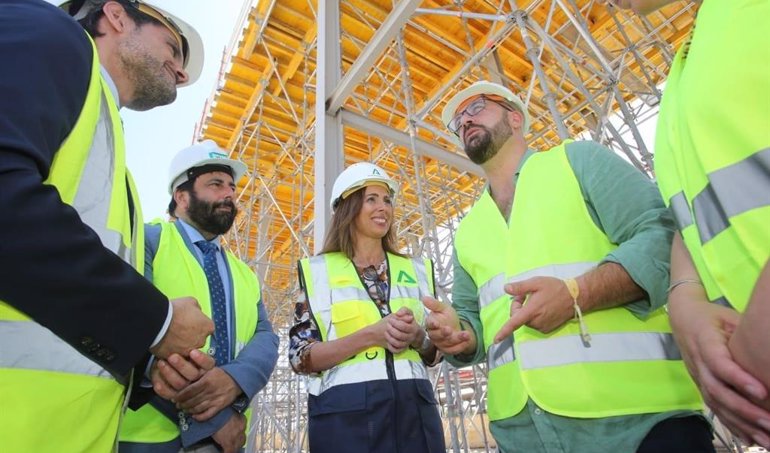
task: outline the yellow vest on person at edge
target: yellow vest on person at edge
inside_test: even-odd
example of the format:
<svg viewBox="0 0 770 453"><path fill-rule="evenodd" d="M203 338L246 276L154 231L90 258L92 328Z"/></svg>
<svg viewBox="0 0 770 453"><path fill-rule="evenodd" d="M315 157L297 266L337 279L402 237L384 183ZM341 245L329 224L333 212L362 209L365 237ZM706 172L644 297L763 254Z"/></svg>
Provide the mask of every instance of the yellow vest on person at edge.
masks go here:
<svg viewBox="0 0 770 453"><path fill-rule="evenodd" d="M525 163L517 183L509 225L505 223L495 203L486 190L462 221L455 236L455 249L460 263L477 284L484 345L488 364L488 414L492 421L511 417L524 409L528 397L549 413L578 418L594 418L680 409L702 409L701 399L683 364L671 333L668 318L663 308L654 312L645 320L640 320L623 307L583 314L591 337L590 346L583 344L577 322L570 321L552 333L544 334L525 326L518 329L506 340L496 345L493 341L495 334L509 317L511 298L503 289L504 284L539 276L573 278L597 266L606 254L617 247L593 222L587 209L577 180L566 156L565 146L562 144L548 151L532 155Z"/></svg>
<svg viewBox="0 0 770 453"><path fill-rule="evenodd" d="M672 208L683 237L710 300L744 311L763 267L770 257L770 77L769 73L770 49L766 29L770 19L770 1L705 0L699 9L690 45L685 44L678 52L667 80L661 106L656 139L655 169L663 198Z"/></svg>
<svg viewBox="0 0 770 453"><path fill-rule="evenodd" d="M109 452L114 448L125 395L125 382L120 382L106 370L77 351L52 333L6 303L0 302L0 343L4 350L0 357L0 423L6 431L15 434L0 441L0 450L12 452ZM93 54L90 82L82 111L73 129L56 154L46 183L56 187L62 200L77 210L82 220L96 231L105 247L117 254L141 273L144 265L143 243L142 217L137 193L126 167L122 124L113 95L101 75L97 51L92 42ZM134 207L132 235L127 183L130 187ZM105 294L105 305L110 302Z"/></svg>
<svg viewBox="0 0 770 453"><path fill-rule="evenodd" d="M354 265L342 252L332 252L300 260L300 267L309 303L323 341L329 341L349 335L381 320L382 315L362 283ZM387 253L390 291L389 305L392 313L405 306L413 312L417 323L423 325L424 309L419 297L434 294L431 260L410 259ZM333 386L389 379L386 366L386 349L375 345L315 377L308 378L308 393L318 396ZM416 351L408 347L406 351L393 355L394 378L398 380L411 379L427 379L427 371Z"/></svg>
<svg viewBox="0 0 770 453"><path fill-rule="evenodd" d="M158 248L153 261L153 284L170 299L188 296L192 296L196 298L204 314L211 319L211 305L207 278L201 265L186 245L175 224L164 222L159 222L162 229ZM235 327L234 343L231 348L233 358L248 343L255 333L258 320L257 302L260 297L260 289L258 279L252 270L230 252L226 250L227 262L233 284L234 315ZM146 404L138 410L127 410L121 428L120 441L150 443L158 443L170 441L179 436L179 426L156 409L150 404ZM208 350L210 336L201 350Z"/></svg>

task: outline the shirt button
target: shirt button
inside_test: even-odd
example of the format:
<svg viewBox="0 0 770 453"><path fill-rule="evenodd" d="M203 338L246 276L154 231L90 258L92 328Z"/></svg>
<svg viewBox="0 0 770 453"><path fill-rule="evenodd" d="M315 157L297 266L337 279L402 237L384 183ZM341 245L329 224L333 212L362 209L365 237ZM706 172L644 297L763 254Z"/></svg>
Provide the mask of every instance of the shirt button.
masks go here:
<svg viewBox="0 0 770 453"><path fill-rule="evenodd" d="M181 427L182 431L188 431L189 427L189 425L185 423Z"/></svg>
<svg viewBox="0 0 770 453"><path fill-rule="evenodd" d="M540 408L536 408L534 412L536 415L540 415L542 414L542 410Z"/></svg>

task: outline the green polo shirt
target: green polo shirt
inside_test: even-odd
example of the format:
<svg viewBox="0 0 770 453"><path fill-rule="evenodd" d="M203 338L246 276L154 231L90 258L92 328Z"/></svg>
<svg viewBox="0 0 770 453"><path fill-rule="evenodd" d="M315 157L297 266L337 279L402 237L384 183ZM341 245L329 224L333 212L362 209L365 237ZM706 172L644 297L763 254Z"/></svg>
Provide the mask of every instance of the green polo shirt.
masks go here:
<svg viewBox="0 0 770 453"><path fill-rule="evenodd" d="M640 318L666 304L669 275L670 247L675 227L672 217L666 208L655 185L642 173L602 145L591 141L579 141L566 145L566 154L580 186L584 201L592 219L611 241L620 245L601 261L621 264L636 283L647 292L650 298L629 303L625 307ZM491 422L490 429L496 440L501 453L524 451L534 453L633 452L654 425L666 418L698 414L687 411L634 415L594 419L577 419L551 414L540 408L530 398L525 409L513 417ZM478 339L482 338L482 327L479 315L477 287L468 273L462 268L455 253L453 259L454 276L453 305L460 318L470 323ZM447 356L448 361L458 367L483 362L486 356L482 343L478 341L478 348L472 356ZM534 152L527 150L514 177L514 184L523 165Z"/></svg>

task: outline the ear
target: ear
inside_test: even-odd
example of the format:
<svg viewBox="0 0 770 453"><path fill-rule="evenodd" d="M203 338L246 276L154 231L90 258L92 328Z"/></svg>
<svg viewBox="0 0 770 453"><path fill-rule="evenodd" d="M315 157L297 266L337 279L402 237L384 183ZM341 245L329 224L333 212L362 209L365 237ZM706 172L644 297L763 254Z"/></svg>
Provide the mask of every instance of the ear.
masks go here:
<svg viewBox="0 0 770 453"><path fill-rule="evenodd" d="M173 197L177 205L176 211L178 215L180 211L186 211L189 205L189 192L184 190L175 190Z"/></svg>
<svg viewBox="0 0 770 453"><path fill-rule="evenodd" d="M127 29L130 21L123 6L119 2L109 1L101 7L104 13L105 25L116 32L121 33Z"/></svg>
<svg viewBox="0 0 770 453"><path fill-rule="evenodd" d="M507 114L508 122L512 129L516 130L520 130L523 126L524 121L524 117L522 113L517 110L512 111L508 111Z"/></svg>

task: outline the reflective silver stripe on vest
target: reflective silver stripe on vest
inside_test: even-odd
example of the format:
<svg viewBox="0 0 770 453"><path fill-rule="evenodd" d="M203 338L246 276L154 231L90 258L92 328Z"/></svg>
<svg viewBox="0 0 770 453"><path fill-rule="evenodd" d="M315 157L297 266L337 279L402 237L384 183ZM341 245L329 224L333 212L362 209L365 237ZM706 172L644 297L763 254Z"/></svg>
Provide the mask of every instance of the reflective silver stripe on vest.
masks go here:
<svg viewBox="0 0 770 453"><path fill-rule="evenodd" d="M342 366L337 366L323 373L321 377L308 377L308 392L316 396L335 386L365 382L376 380L388 380L388 376L384 361L379 359ZM395 360L393 364L396 380L419 379L428 379L426 367L409 360Z"/></svg>
<svg viewBox="0 0 770 453"><path fill-rule="evenodd" d="M680 230L684 229L692 224L692 216L684 192L679 192L670 198L670 209Z"/></svg>
<svg viewBox="0 0 770 453"><path fill-rule="evenodd" d="M49 330L34 322L26 321L6 321L0 321L0 338L4 339L0 352L0 368L6 368L49 371L92 376L103 378L114 379L110 373L94 362L88 359L75 349L55 335Z"/></svg>
<svg viewBox="0 0 770 453"><path fill-rule="evenodd" d="M487 306L505 294L504 287L505 283L510 283L522 281L534 277L553 277L563 279L576 277L585 273L594 268L598 262L583 262L549 265L527 271L507 279L503 273L496 275L486 283L479 288L479 305L481 309Z"/></svg>
<svg viewBox="0 0 770 453"><path fill-rule="evenodd" d="M329 281L326 261L323 255L309 257L310 275L312 281L313 293L308 295L309 299L308 302L313 313L319 317L323 326L319 326L327 341L330 338L336 338L336 334L333 329L330 307L331 307L332 295L329 285Z"/></svg>
<svg viewBox="0 0 770 453"><path fill-rule="evenodd" d="M672 335L667 333L631 332L625 333L592 334L591 347L585 347L579 335L573 335L519 343L519 363L523 370L566 365L578 363L640 361L653 360L681 360L681 355L675 343Z"/></svg>
<svg viewBox="0 0 770 453"><path fill-rule="evenodd" d="M515 355L513 345L513 337L512 335L497 344L493 344L488 348L487 357L488 369L491 370L510 362L514 361Z"/></svg>
<svg viewBox="0 0 770 453"><path fill-rule="evenodd" d="M108 101L102 91L99 117L93 139L74 200L72 205L79 214L83 222L91 227L98 235L103 245L118 255L125 261L134 265L130 252L125 246L120 233L107 228L107 223L110 211L113 184L126 184L126 181L113 181L115 164L114 135Z"/></svg>
<svg viewBox="0 0 770 453"><path fill-rule="evenodd" d="M370 300L370 294L362 288L358 287L343 287L341 288L335 288L331 289L332 300L335 302L349 301L353 300L362 301Z"/></svg>
<svg viewBox="0 0 770 453"><path fill-rule="evenodd" d="M505 295L504 286L507 282L506 273L500 273L491 278L490 280L485 283L478 289L479 297L479 306L481 310L486 307L499 298Z"/></svg>
<svg viewBox="0 0 770 453"><path fill-rule="evenodd" d="M368 291L360 287L344 287L331 289L331 294L334 301L337 302L354 300L363 301L368 301L372 299ZM401 298L408 298L419 299L419 289L415 287L409 287L397 285L390 288L390 299Z"/></svg>
<svg viewBox="0 0 770 453"><path fill-rule="evenodd" d="M419 301L422 296L433 296L433 294L430 290L429 282L429 278L425 264L424 260L417 258L411 259L411 261L415 271L419 292L415 298Z"/></svg>
<svg viewBox="0 0 770 453"><path fill-rule="evenodd" d="M692 200L693 214L700 238L703 245L730 226L730 218L736 216L753 209L770 206L770 147L759 151L737 163L711 172L708 176L709 184ZM689 223L679 220L679 215L687 215L685 200L685 206L674 212L681 229L693 223L691 219ZM672 207L681 194L676 194L671 199Z"/></svg>

